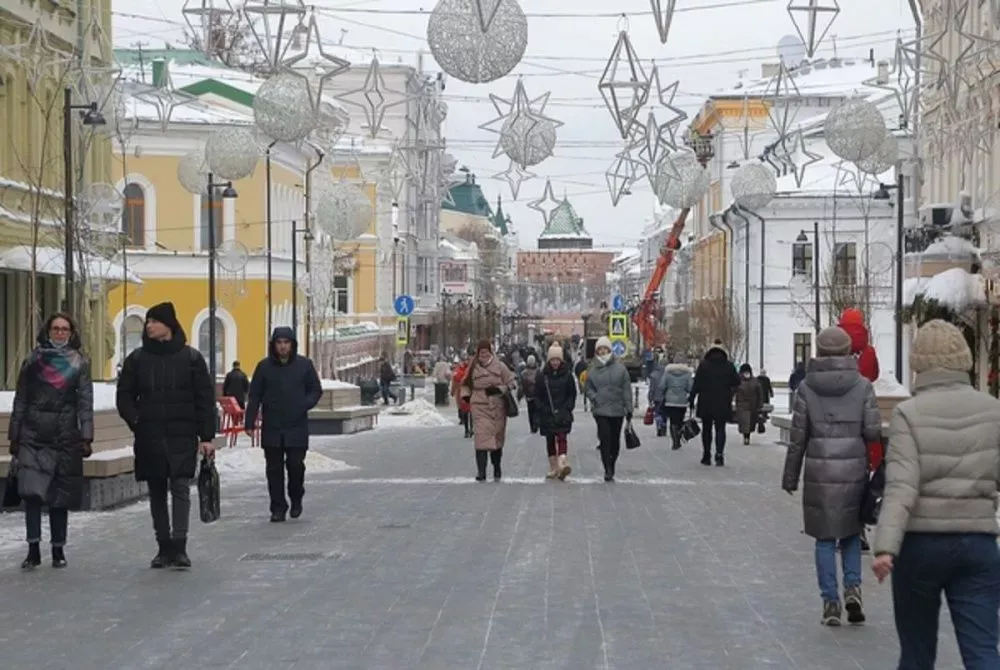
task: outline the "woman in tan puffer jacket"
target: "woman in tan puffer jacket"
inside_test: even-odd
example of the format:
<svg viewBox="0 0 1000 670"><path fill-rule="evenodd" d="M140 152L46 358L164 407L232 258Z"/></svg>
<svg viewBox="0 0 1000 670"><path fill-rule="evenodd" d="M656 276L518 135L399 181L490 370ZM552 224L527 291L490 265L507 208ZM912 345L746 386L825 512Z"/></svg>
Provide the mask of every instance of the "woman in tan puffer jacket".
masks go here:
<svg viewBox="0 0 1000 670"><path fill-rule="evenodd" d="M493 352L491 342L482 339L477 345L476 352L461 387L461 396L469 402L474 427L474 443L477 467L476 481L485 481L487 460L493 464L494 481L500 481L502 474L501 469L502 451L505 440L507 420L505 394L513 392L516 386L516 376Z"/></svg>

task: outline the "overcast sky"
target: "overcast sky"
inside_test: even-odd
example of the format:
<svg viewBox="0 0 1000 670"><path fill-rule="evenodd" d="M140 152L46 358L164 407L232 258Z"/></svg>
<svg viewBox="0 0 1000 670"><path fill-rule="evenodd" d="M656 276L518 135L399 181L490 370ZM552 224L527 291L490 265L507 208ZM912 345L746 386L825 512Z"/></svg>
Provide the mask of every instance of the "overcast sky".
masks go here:
<svg viewBox="0 0 1000 670"><path fill-rule="evenodd" d="M651 59L659 63L664 83L680 80L677 104L693 115L712 92L733 86L741 77L759 77L761 64L776 61L776 45L783 36L796 34L787 10L788 0L679 0L668 44L661 45L648 0L519 0L528 18L528 47L521 64L508 76L489 84L471 85L450 78L445 95L450 110L446 125L450 152L477 175L491 203L500 195L521 237L521 247L533 248L543 225L542 216L525 205L542 194L546 176L551 178L557 196L567 195L595 240L595 247L618 248L633 247L653 212L653 198L647 184L639 185L615 207L611 203L604 176L622 140L596 88L623 19L613 11L625 12L631 41L646 67ZM378 49L382 60L417 63L421 52L424 71L438 70L426 47L426 16L419 11L433 9L434 0L324 0L314 5L324 10L324 40L343 40L344 45ZM554 156L532 169L539 177L523 184L518 202L512 203L507 183L489 178L507 167L507 161L491 158L496 136L477 128L496 116L488 94L510 98L518 75L523 75L529 98L551 91L547 114L562 121ZM843 8L818 51L817 57L841 56L866 57L873 48L877 58L892 58L895 31L913 28L907 0L840 3ZM146 48L161 48L165 40L180 43L183 0L115 0L115 43L122 48L141 41ZM833 0L820 0L820 5L834 5ZM202 0L189 0L193 7Z"/></svg>

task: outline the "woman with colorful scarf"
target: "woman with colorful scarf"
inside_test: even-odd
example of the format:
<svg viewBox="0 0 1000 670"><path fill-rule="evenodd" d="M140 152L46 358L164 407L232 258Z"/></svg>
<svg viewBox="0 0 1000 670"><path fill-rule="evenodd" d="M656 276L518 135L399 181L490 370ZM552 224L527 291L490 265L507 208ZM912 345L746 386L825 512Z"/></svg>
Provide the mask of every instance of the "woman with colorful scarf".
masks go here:
<svg viewBox="0 0 1000 670"><path fill-rule="evenodd" d="M89 457L94 433L93 392L89 363L80 351L80 338L75 324L68 315L58 313L49 317L37 341L38 345L23 362L18 375L8 435L19 496L24 500L27 537L29 552L21 567L30 570L40 565L41 519L43 506L48 505L53 568L66 567L64 548L67 538L68 508L79 506L83 474L83 459Z"/></svg>

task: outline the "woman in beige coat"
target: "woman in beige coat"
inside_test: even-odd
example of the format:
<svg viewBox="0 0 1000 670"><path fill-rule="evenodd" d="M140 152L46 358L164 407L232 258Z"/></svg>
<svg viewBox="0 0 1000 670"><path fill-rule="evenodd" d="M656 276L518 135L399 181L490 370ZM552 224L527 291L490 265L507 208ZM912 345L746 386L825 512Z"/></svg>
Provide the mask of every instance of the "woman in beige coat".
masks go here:
<svg viewBox="0 0 1000 670"><path fill-rule="evenodd" d="M477 469L476 481L485 481L487 460L492 461L494 481L501 480L501 463L506 431L507 417L504 394L512 392L516 386L516 376L493 352L491 342L482 339L477 345L476 352L462 385L461 394L470 403L471 413L475 427L474 441Z"/></svg>

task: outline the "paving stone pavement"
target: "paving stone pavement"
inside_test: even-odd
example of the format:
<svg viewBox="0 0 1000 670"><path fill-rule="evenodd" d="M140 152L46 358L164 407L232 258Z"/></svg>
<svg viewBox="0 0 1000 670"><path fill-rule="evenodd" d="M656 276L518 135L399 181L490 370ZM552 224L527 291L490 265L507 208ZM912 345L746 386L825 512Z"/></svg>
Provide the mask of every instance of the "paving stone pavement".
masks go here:
<svg viewBox="0 0 1000 670"><path fill-rule="evenodd" d="M351 437L315 440L317 451L358 468L347 472L308 475L304 517L284 524L268 524L264 480L224 482L223 520L206 527L194 517L190 551L195 567L187 573L148 570L153 535L144 503L110 513L72 515L67 570L20 572L21 546L1 548L0 664L7 668L126 670L193 667L249 670L460 669L675 670L893 668L897 652L888 585L865 584L867 626L821 628L811 540L801 533L800 497L790 498L777 487L784 452L763 435L746 448L731 434L726 468L700 466L695 446L676 452L641 426L642 448L622 455L616 484L602 483L592 419L580 412L569 444L574 475L565 483L543 481L547 463L541 438L528 434L523 416L512 423L504 458L504 483L473 483L473 450L457 427L392 429ZM961 668L945 614L938 669ZM20 515L0 517L0 537L22 537Z"/></svg>

